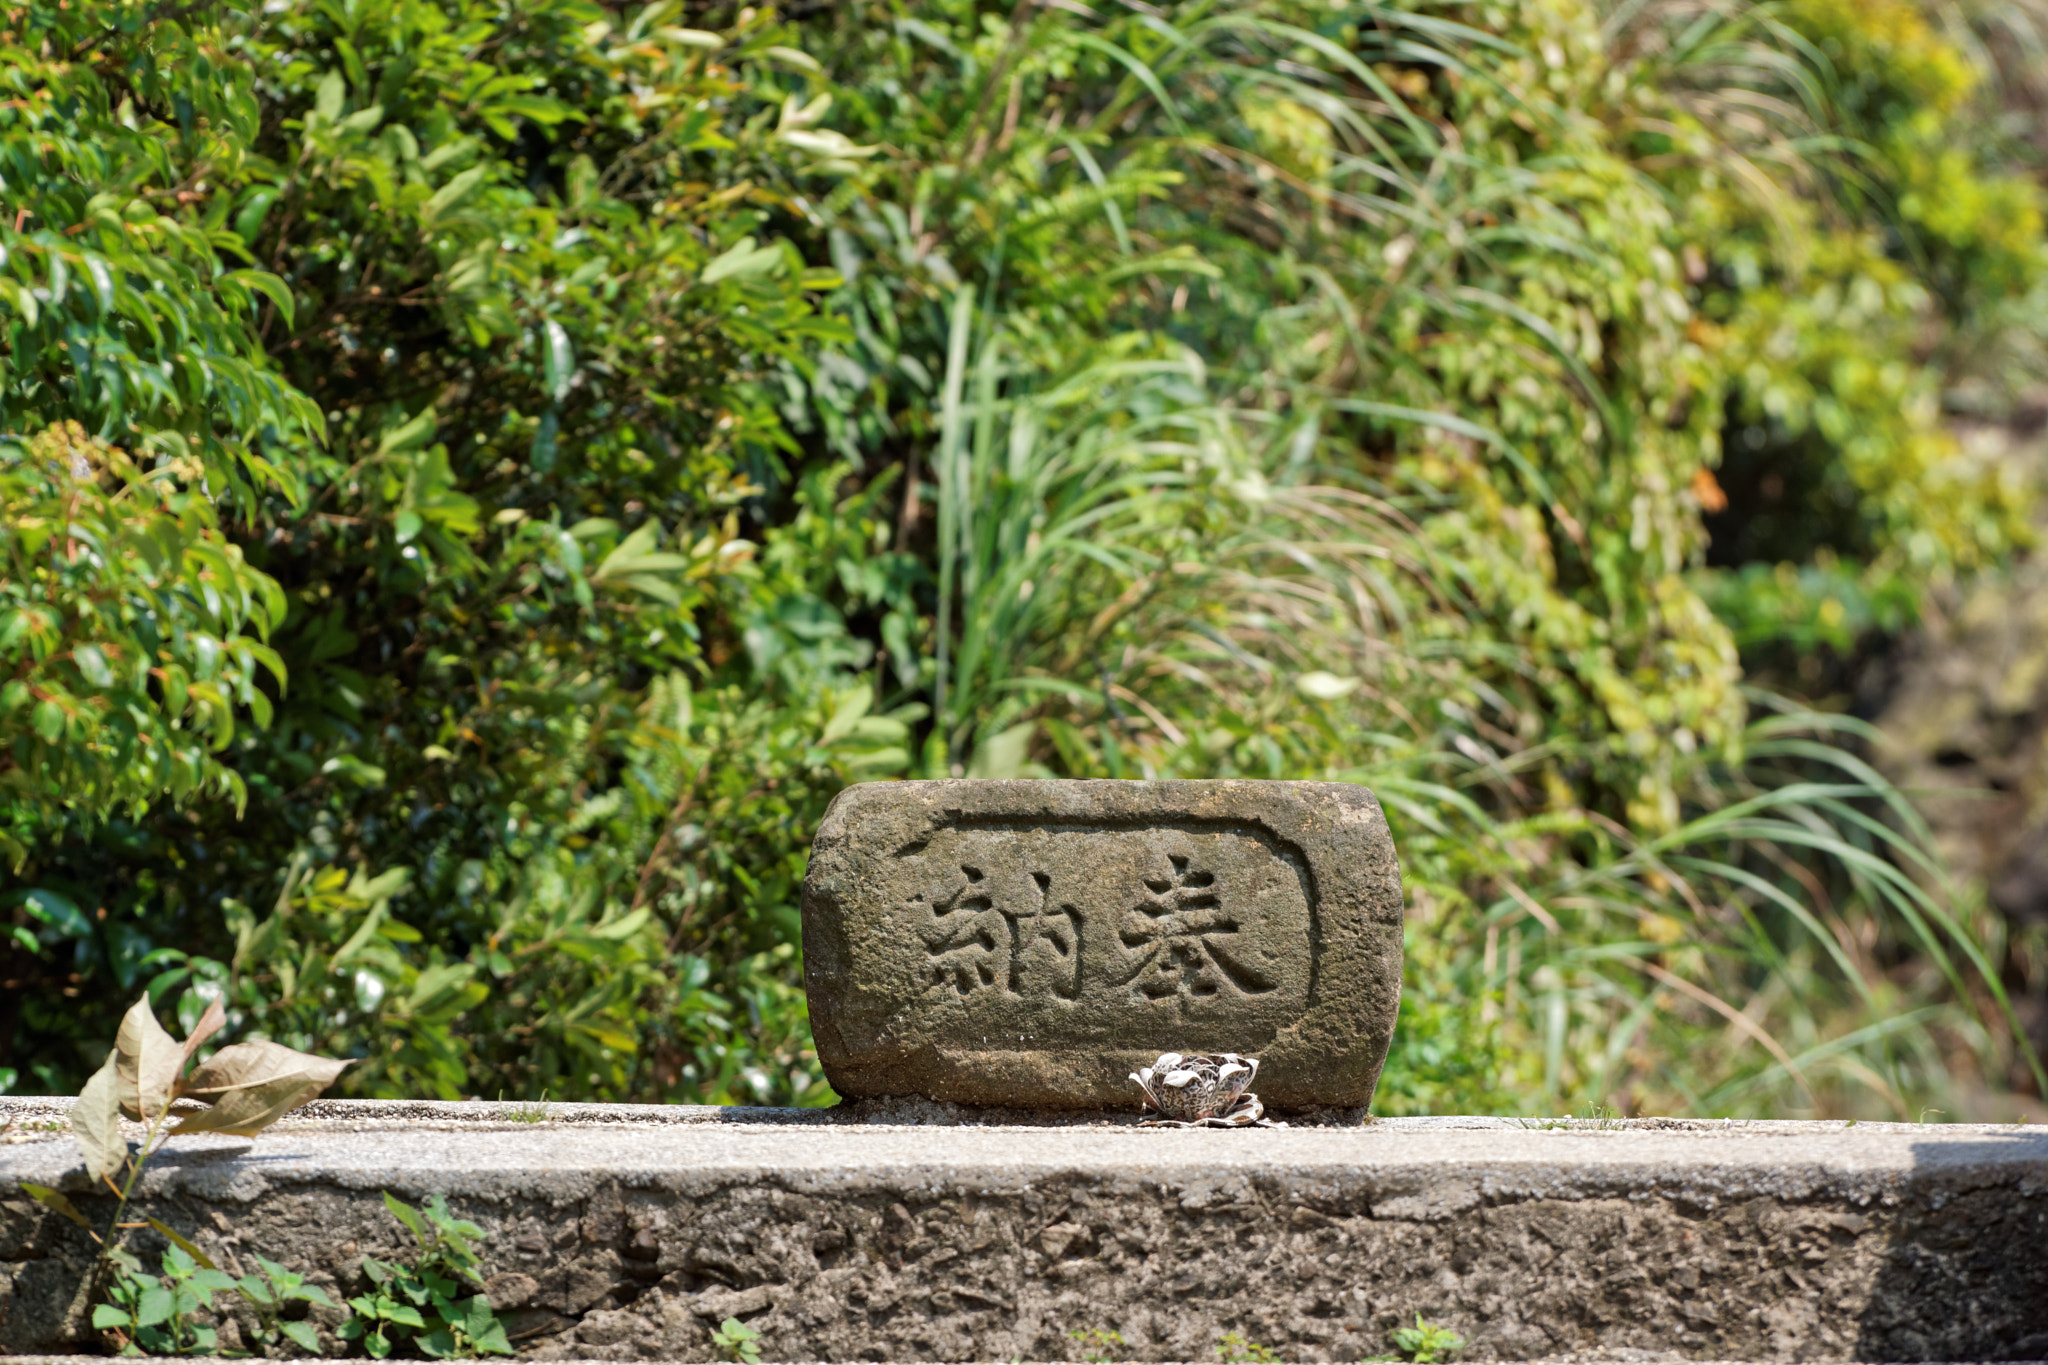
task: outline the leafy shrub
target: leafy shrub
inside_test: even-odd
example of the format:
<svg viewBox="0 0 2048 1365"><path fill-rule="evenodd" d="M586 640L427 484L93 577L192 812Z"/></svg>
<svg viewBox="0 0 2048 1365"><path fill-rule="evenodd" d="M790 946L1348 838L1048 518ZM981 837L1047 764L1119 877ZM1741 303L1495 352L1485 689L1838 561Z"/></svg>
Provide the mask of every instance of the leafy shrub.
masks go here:
<svg viewBox="0 0 2048 1365"><path fill-rule="evenodd" d="M277 1352L288 1342L312 1356L320 1352L314 1324L302 1319L289 1319L284 1316L296 1302L325 1308L335 1306L321 1287L305 1284L305 1278L258 1254L251 1253L261 1273L241 1275L234 1283L251 1310L255 1320L254 1331L244 1330L244 1339L269 1352Z"/></svg>
<svg viewBox="0 0 2048 1365"><path fill-rule="evenodd" d="M0 1024L38 1086L68 1086L110 1021L63 997L71 976L146 987L188 1014L219 998L273 1037L362 1056L355 1093L550 1092L822 1101L788 950L804 829L847 778L901 767L902 723L855 713L863 651L815 595L841 541L871 542L860 508L836 508L830 477L808 483L790 532L826 558L804 559L749 538L784 485L774 375L832 329L810 301L833 278L763 233L775 199L744 188L760 164L823 168L845 159L826 136L773 122L786 35L763 17L714 36L652 11L615 22L583 3L269 11L249 3L143 16L111 33L73 8L32 4L18 13L15 75L29 102L0 115L0 151L39 169L18 184L22 222L65 226L100 197L112 278L157 280L145 303L190 337L217 337L217 375L169 426L153 349L66 407L60 348L20 425L72 415L115 445L76 447L110 486L129 450L163 461L104 514L135 517L202 477L234 539L213 550L204 499L152 514L223 565L209 589L60 554L50 583L43 538L9 535L19 592L62 593L52 624L8 615L7 660L36 664L34 705L7 701L8 780L35 787L3 820L18 878L1 907L35 915L14 938L27 1000ZM92 291L96 261L58 281L71 326L112 357L156 335ZM10 519L73 496L62 436L7 464ZM188 651L133 697L91 695L100 659L127 678L161 650L150 629ZM202 253L179 275L123 236L130 221ZM51 248L0 225L16 276ZM57 175L37 150L60 121L77 165ZM204 782L250 799L245 809L191 802ZM76 92L63 123L43 92ZM192 618L151 615L143 592Z"/></svg>
<svg viewBox="0 0 2048 1365"><path fill-rule="evenodd" d="M113 1253L115 1268L106 1302L94 1306L92 1325L97 1330L109 1333L124 1349L150 1355L212 1355L218 1350L218 1329L196 1322L197 1314L211 1309L214 1293L237 1288L234 1278L217 1269L203 1266L175 1243L164 1251L161 1278L143 1273L140 1260L121 1248Z"/></svg>
<svg viewBox="0 0 2048 1365"><path fill-rule="evenodd" d="M408 1264L393 1264L364 1256L361 1270L371 1284L370 1292L348 1299L350 1314L338 1330L344 1340L360 1341L370 1357L383 1360L401 1345L411 1344L429 1358L442 1359L514 1354L504 1330L483 1293L462 1294L465 1285L477 1287L479 1261L473 1246L485 1235L479 1226L452 1216L442 1195L432 1195L419 1211L385 1192L385 1205L416 1239L419 1249Z"/></svg>

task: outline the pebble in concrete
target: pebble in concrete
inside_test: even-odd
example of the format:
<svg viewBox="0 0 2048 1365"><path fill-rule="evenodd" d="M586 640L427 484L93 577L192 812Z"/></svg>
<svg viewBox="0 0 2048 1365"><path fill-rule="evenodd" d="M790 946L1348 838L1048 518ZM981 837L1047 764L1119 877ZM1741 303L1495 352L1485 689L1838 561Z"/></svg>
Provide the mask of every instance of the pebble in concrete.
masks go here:
<svg viewBox="0 0 2048 1365"><path fill-rule="evenodd" d="M965 1104L1075 1110L1137 1103L1128 1075L1163 1052L1236 1052L1260 1057L1259 1094L1274 1109L1366 1105L1382 1067L1399 1002L1402 899L1398 865L1383 814L1369 791L1351 784L1236 781L958 781L868 783L843 791L827 813L816 839L803 899L806 982L818 1052L834 1089L848 1097L916 1095Z"/></svg>

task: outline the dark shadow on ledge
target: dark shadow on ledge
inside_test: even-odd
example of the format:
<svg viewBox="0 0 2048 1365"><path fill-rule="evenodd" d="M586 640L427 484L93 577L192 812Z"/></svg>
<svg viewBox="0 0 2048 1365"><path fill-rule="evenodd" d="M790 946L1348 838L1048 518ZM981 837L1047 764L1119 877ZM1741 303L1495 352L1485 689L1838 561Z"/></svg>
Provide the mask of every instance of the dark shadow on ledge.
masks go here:
<svg viewBox="0 0 2048 1365"><path fill-rule="evenodd" d="M1898 1212L1893 1238L1861 1323L1853 1358L1862 1361L2037 1361L2048 1357L2048 1129L2015 1129L2010 1138L1914 1144L1914 1171Z"/></svg>

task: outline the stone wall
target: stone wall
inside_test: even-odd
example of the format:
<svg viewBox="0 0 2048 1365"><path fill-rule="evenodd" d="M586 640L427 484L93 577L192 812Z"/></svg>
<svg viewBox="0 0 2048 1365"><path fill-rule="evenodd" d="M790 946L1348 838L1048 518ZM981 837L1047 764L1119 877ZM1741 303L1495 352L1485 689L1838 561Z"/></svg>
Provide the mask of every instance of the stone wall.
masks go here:
<svg viewBox="0 0 2048 1365"><path fill-rule="evenodd" d="M308 1273L337 1297L358 1291L361 1256L399 1257L410 1241L381 1203L383 1189L415 1201L435 1191L485 1229L489 1291L534 1359L712 1358L711 1331L728 1315L750 1322L768 1360L1055 1360L1078 1355L1071 1331L1116 1330L1132 1359L1214 1361L1221 1334L1236 1331L1292 1360L1354 1360L1388 1351L1388 1331L1421 1313L1467 1337L1466 1360L1637 1350L1718 1359L2008 1359L2048 1357L2048 1131L2033 1127L1648 1122L1532 1128L1491 1119L1385 1120L1361 1126L1180 1132L1103 1121L1034 1126L876 1122L946 1115L927 1105L846 1114L556 1105L545 1122L506 1123L508 1107L327 1102L254 1140L178 1138L152 1167L144 1208L231 1265L257 1251ZM78 1290L93 1250L85 1232L20 1194L21 1180L61 1186L89 1216L104 1220L112 1199L90 1194L68 1135L0 1145L0 1352L56 1351L88 1339ZM62 1113L53 1105L0 1100L19 1134Z"/></svg>

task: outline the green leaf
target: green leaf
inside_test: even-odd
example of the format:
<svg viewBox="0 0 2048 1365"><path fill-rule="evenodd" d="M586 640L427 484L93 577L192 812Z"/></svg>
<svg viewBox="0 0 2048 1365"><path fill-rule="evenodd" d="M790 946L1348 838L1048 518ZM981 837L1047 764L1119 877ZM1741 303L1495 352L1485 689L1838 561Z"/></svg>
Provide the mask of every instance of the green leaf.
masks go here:
<svg viewBox="0 0 2048 1365"><path fill-rule="evenodd" d="M287 1321L278 1323L278 1329L281 1334L309 1354L318 1354L319 1348L317 1334L312 1323L301 1321Z"/></svg>
<svg viewBox="0 0 2048 1365"><path fill-rule="evenodd" d="M176 1301L172 1292L161 1285L152 1283L144 1287L138 1298L134 1318L135 1325L140 1329L160 1325L172 1317L176 1308Z"/></svg>
<svg viewBox="0 0 2048 1365"><path fill-rule="evenodd" d="M543 326L544 345L543 352L545 383L550 394L558 402L565 397L575 372L573 349L566 329L554 319L547 319Z"/></svg>
<svg viewBox="0 0 2048 1365"><path fill-rule="evenodd" d="M22 896L22 904L31 918L53 930L62 938L73 939L89 937L92 932L91 924L80 909L68 898L44 888L36 888Z"/></svg>
<svg viewBox="0 0 2048 1365"><path fill-rule="evenodd" d="M408 1229L423 1246L430 1244L434 1238L416 1209L393 1196L388 1190L383 1192L383 1200L389 1212L404 1226Z"/></svg>
<svg viewBox="0 0 2048 1365"><path fill-rule="evenodd" d="M87 681L96 687L107 688L114 684L114 676L99 645L87 644L76 646L73 651L73 661Z"/></svg>
<svg viewBox="0 0 2048 1365"><path fill-rule="evenodd" d="M459 206L489 178L490 170L484 166L476 166L457 174L427 200L420 210L421 226L431 227L445 214Z"/></svg>
<svg viewBox="0 0 2048 1365"><path fill-rule="evenodd" d="M712 284L728 278L743 278L764 273L779 267L785 259L780 245L773 244L756 248L753 238L747 237L707 264L700 278L702 284Z"/></svg>
<svg viewBox="0 0 2048 1365"><path fill-rule="evenodd" d="M248 193L234 220L234 231L245 243L253 246L261 229L270 208L279 196L276 187L261 186ZM286 312L286 322L290 323L290 313ZM281 309L289 308L287 304L280 304Z"/></svg>
<svg viewBox="0 0 2048 1365"><path fill-rule="evenodd" d="M22 1182L19 1187L26 1194L79 1226L91 1231L91 1225L62 1192L37 1184Z"/></svg>
<svg viewBox="0 0 2048 1365"><path fill-rule="evenodd" d="M343 73L338 68L327 72L318 83L315 94L315 111L324 121L333 122L340 117L346 91Z"/></svg>
<svg viewBox="0 0 2048 1365"><path fill-rule="evenodd" d="M567 104L551 97L533 94L514 94L497 101L497 107L506 113L530 119L545 126L551 126L571 117L574 112Z"/></svg>
<svg viewBox="0 0 2048 1365"><path fill-rule="evenodd" d="M433 406L429 405L413 417L394 427L386 429L380 436L376 453L380 457L422 449L431 443L438 428L438 417Z"/></svg>
<svg viewBox="0 0 2048 1365"><path fill-rule="evenodd" d="M148 1225L166 1238L176 1248L205 1270L217 1274L221 1274L213 1261L193 1243L154 1217L144 1217ZM207 1281L217 1289L228 1289L236 1287L233 1279L224 1277L220 1281Z"/></svg>
<svg viewBox="0 0 2048 1365"><path fill-rule="evenodd" d="M91 1322L95 1330L126 1329L134 1327L134 1320L129 1312L112 1304L102 1303L94 1306Z"/></svg>
<svg viewBox="0 0 2048 1365"><path fill-rule="evenodd" d="M226 1272L213 1268L202 1268L192 1274L189 1285L202 1296L202 1302L210 1304L210 1298L213 1293L236 1290L237 1286L233 1277Z"/></svg>
<svg viewBox="0 0 2048 1365"><path fill-rule="evenodd" d="M264 294L274 304L285 327L291 327L294 316L294 300L288 287L282 279L268 272L252 269L242 269L229 272L224 278Z"/></svg>

